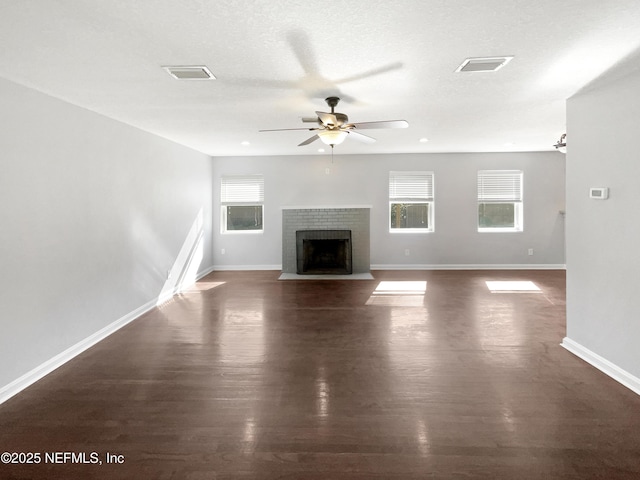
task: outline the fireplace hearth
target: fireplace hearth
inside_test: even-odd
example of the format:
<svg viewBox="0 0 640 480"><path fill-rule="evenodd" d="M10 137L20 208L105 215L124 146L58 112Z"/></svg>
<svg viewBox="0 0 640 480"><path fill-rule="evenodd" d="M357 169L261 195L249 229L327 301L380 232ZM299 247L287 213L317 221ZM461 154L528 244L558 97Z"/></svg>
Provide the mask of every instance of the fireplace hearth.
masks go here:
<svg viewBox="0 0 640 480"><path fill-rule="evenodd" d="M296 243L297 273L314 275L321 274L352 274L352 255L351 230L301 230L296 232Z"/></svg>

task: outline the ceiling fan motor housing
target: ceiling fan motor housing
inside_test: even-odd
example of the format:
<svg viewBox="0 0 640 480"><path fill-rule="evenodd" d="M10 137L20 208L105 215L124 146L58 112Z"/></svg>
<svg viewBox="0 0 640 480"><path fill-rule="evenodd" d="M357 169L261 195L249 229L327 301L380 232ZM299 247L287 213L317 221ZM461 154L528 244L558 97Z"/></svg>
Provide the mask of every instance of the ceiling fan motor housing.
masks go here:
<svg viewBox="0 0 640 480"><path fill-rule="evenodd" d="M340 113L334 113L334 115L337 120L337 125L334 126L340 127L348 122L348 118L347 115Z"/></svg>
<svg viewBox="0 0 640 480"><path fill-rule="evenodd" d="M326 118L324 122L319 118L319 123L330 129L340 127L348 122L348 117L346 114L340 113L335 112L335 108L340 101L339 97L327 97L325 100L328 105L331 109L331 114L333 115L337 122L336 124L331 123L327 123Z"/></svg>
<svg viewBox="0 0 640 480"><path fill-rule="evenodd" d="M325 100L328 105L332 110L333 113L333 108L339 103L340 99L339 97L335 97L331 96L333 97L327 97Z"/></svg>

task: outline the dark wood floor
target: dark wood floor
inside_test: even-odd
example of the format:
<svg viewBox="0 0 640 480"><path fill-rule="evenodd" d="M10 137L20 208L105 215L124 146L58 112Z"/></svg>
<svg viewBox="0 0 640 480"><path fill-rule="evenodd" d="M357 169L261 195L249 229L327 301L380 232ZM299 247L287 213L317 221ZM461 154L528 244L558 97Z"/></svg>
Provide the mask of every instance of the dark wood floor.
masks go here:
<svg viewBox="0 0 640 480"><path fill-rule="evenodd" d="M40 452L43 458L38 465L0 465L0 478L75 479L404 479L640 479L640 397L558 346L565 334L565 279L563 271L440 271L388 272L373 272L376 280L278 281L278 272L212 273L191 290L147 314L0 406L0 452ZM44 452L72 452L98 455L101 464L45 463ZM542 291L490 292L485 281L531 281ZM122 455L123 464L106 464L106 452Z"/></svg>

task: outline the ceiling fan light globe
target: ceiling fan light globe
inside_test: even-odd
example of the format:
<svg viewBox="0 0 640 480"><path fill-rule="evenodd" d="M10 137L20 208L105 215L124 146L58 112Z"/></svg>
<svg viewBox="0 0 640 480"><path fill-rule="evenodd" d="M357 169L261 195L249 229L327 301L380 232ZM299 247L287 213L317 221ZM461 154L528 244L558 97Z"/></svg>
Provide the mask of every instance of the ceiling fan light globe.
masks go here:
<svg viewBox="0 0 640 480"><path fill-rule="evenodd" d="M348 135L348 131L338 130L322 130L317 134L322 142L327 145L337 145L341 144Z"/></svg>

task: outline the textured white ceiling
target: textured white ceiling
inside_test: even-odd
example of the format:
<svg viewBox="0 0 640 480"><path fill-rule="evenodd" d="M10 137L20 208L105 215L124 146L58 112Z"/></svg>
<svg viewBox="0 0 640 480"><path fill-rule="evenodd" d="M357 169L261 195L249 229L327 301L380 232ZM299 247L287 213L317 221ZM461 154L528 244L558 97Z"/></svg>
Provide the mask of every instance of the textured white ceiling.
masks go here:
<svg viewBox="0 0 640 480"><path fill-rule="evenodd" d="M310 134L304 131L258 133L259 129L301 127L300 117L313 115L315 110L328 111L324 98L333 94L343 99L337 109L355 122L406 119L411 126L403 130L367 130L378 142L368 145L347 139L335 153L359 153L550 150L565 128L565 100L640 47L640 2L636 0L544 0L535 2L516 0L399 0L395 1L363 0L311 2L307 0L252 1L160 0L0 0L0 76L36 89L212 155L318 155L319 142L297 148ZM515 59L496 73L453 73L466 57L513 55ZM176 81L160 67L164 65L207 65L218 79L214 81Z"/></svg>

